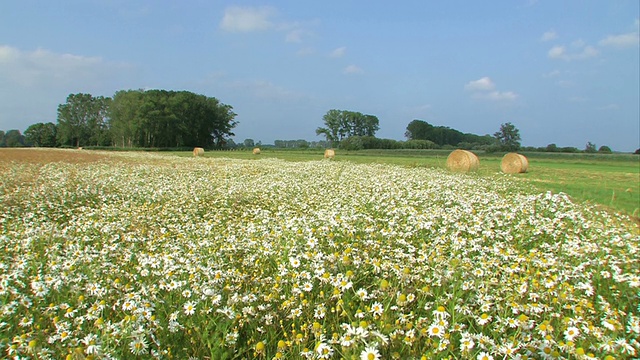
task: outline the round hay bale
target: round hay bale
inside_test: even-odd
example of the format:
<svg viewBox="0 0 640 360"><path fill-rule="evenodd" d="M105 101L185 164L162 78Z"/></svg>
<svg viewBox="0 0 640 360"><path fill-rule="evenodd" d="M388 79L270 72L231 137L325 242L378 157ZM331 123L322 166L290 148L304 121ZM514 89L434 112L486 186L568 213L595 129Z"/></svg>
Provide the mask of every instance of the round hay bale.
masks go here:
<svg viewBox="0 0 640 360"><path fill-rule="evenodd" d="M477 171L479 166L479 159L474 153L464 150L459 149L454 151L448 156L446 164L448 169L452 171L460 172L464 172Z"/></svg>
<svg viewBox="0 0 640 360"><path fill-rule="evenodd" d="M505 173L510 174L523 173L527 172L528 168L528 161L526 157L520 154L516 153L507 153L502 159L501 166L501 170Z"/></svg>
<svg viewBox="0 0 640 360"><path fill-rule="evenodd" d="M325 160L327 158L331 159L335 158L335 151L332 149L326 149L324 155Z"/></svg>
<svg viewBox="0 0 640 360"><path fill-rule="evenodd" d="M194 157L203 156L204 156L204 149L200 147L195 147L193 151L193 153Z"/></svg>
<svg viewBox="0 0 640 360"><path fill-rule="evenodd" d="M253 154L255 155L259 155L261 152L260 148L254 148L253 150Z"/></svg>

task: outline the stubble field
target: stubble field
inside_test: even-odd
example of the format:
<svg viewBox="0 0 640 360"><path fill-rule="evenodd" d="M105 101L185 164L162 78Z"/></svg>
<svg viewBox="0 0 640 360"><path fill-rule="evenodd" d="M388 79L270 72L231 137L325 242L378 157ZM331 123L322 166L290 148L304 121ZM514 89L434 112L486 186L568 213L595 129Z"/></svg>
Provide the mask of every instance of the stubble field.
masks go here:
<svg viewBox="0 0 640 360"><path fill-rule="evenodd" d="M573 202L567 195L543 191L520 179L497 174L467 175L431 168L335 161L294 162L277 159L184 158L172 155L27 149L0 153L0 350L2 356L36 359L186 358L431 359L613 359L637 357L640 350L640 237L637 224L630 218L602 208Z"/></svg>

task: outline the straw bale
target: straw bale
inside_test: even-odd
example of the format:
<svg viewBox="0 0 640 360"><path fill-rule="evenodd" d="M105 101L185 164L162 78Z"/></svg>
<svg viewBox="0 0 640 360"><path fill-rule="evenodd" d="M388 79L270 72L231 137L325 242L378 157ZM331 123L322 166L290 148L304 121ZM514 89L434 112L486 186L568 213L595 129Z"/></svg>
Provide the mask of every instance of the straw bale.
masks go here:
<svg viewBox="0 0 640 360"><path fill-rule="evenodd" d="M528 162L527 158L523 155L516 153L507 153L502 159L501 166L501 170L505 173L510 174L523 173L527 172L528 168Z"/></svg>
<svg viewBox="0 0 640 360"><path fill-rule="evenodd" d="M446 164L448 169L452 171L460 172L464 172L477 171L479 166L479 159L474 153L464 150L459 149L454 151L448 156Z"/></svg>
<svg viewBox="0 0 640 360"><path fill-rule="evenodd" d="M326 149L324 154L324 158L328 158L331 159L335 158L335 151L332 149Z"/></svg>
<svg viewBox="0 0 640 360"><path fill-rule="evenodd" d="M253 154L256 155L262 154L261 153L261 152L260 148L254 148L253 150Z"/></svg>
<svg viewBox="0 0 640 360"><path fill-rule="evenodd" d="M194 157L203 156L204 156L204 149L200 147L195 147L193 151L193 153Z"/></svg>

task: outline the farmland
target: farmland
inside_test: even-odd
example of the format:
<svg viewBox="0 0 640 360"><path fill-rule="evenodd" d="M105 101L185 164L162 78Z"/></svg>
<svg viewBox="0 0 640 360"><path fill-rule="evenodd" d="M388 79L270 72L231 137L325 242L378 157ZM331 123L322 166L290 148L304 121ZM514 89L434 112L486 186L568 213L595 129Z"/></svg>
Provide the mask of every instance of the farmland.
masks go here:
<svg viewBox="0 0 640 360"><path fill-rule="evenodd" d="M219 359L223 358L396 359L559 358L596 359L637 357L640 350L640 234L630 215L638 194L638 160L530 158L530 173L510 176L498 173L500 157L482 158L478 174L452 174L442 169L446 153L426 157L413 154L363 152L339 155L336 161L324 161L315 152L207 153L200 159L184 153L122 153L33 149L1 151L0 159L0 243L0 351L3 356L39 359L178 358ZM605 187L602 195L589 192L590 183ZM573 191L571 197L559 192L564 187ZM628 194L630 206L621 202Z"/></svg>

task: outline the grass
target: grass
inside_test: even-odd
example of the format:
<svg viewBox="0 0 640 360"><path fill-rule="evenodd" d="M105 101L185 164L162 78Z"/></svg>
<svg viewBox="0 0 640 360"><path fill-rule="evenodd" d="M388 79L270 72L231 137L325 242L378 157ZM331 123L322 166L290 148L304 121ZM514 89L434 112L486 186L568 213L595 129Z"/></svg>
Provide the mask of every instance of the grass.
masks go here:
<svg viewBox="0 0 640 360"><path fill-rule="evenodd" d="M510 175L514 178L531 183L541 191L564 192L579 202L587 202L598 205L639 218L640 214L640 156L628 154L567 154L545 153L525 153L529 161L529 171L525 174ZM449 150L366 150L362 151L338 151L335 161L346 161L363 164L377 163L382 164L392 164L410 167L419 167L444 169ZM280 150L266 148L257 156L248 151L215 151L206 153L205 157L225 157L243 159L277 158L289 161L308 161L322 159L323 151L314 149L302 150ZM501 154L480 154L480 162L479 175L490 176L500 171ZM179 156L193 156L189 152L175 152Z"/></svg>

